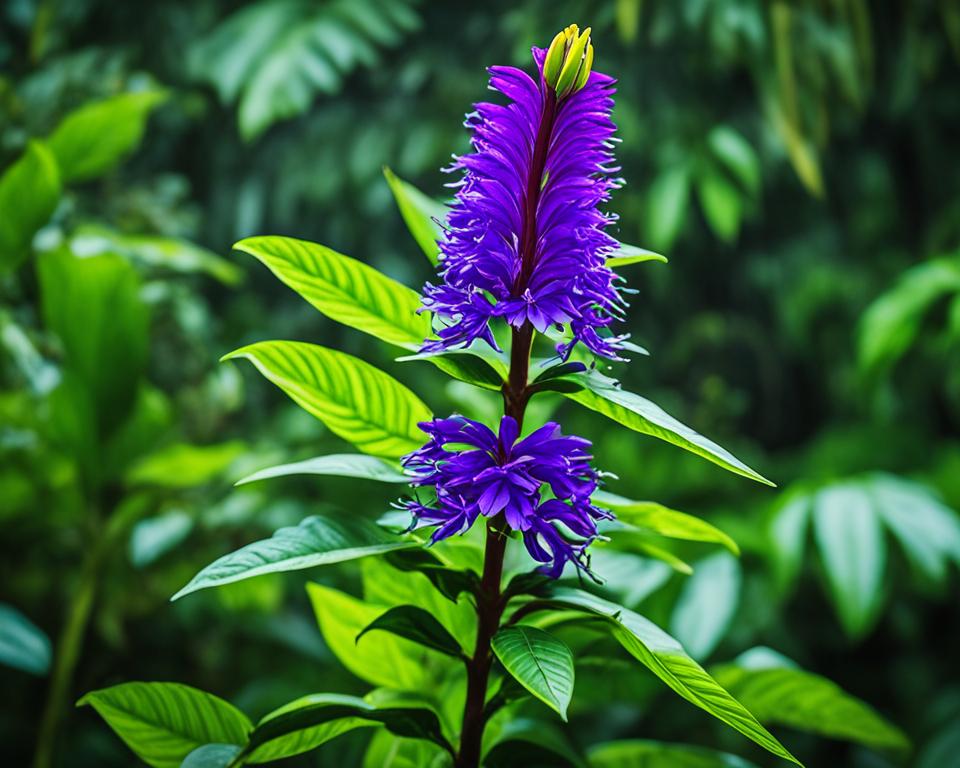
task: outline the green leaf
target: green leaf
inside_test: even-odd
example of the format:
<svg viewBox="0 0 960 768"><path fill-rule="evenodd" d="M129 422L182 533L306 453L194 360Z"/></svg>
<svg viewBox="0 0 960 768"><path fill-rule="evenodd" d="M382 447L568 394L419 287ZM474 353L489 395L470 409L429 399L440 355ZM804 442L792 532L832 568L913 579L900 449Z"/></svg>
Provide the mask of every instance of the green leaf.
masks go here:
<svg viewBox="0 0 960 768"><path fill-rule="evenodd" d="M362 768L446 768L450 765L449 756L439 747L429 742L399 738L384 729L375 732L365 753Z"/></svg>
<svg viewBox="0 0 960 768"><path fill-rule="evenodd" d="M356 643L357 635L383 613L385 606L372 605L337 590L310 582L307 588L323 637L331 651L347 669L358 677L374 685L410 691L431 690L431 664L439 660L450 663L446 658L405 639L383 633L374 642Z"/></svg>
<svg viewBox="0 0 960 768"><path fill-rule="evenodd" d="M111 254L79 259L65 249L43 253L37 261L46 327L59 337L63 351L65 368L77 381L77 390L86 400L96 424L91 440L103 442L114 430L125 422L136 400L146 365L149 327L148 310L140 295L140 281L134 268L121 257ZM73 408L82 407L74 397Z"/></svg>
<svg viewBox="0 0 960 768"><path fill-rule="evenodd" d="M49 138L48 143L57 161L64 182L87 181L103 174L118 164L123 157L135 149L141 142L148 117L152 110L166 99L166 94L158 90L123 94L84 105L67 115Z"/></svg>
<svg viewBox="0 0 960 768"><path fill-rule="evenodd" d="M590 768L756 768L753 764L733 755L689 745L647 740L625 740L602 743L592 746L588 753Z"/></svg>
<svg viewBox="0 0 960 768"><path fill-rule="evenodd" d="M507 671L532 694L560 714L565 721L574 686L574 666L572 653L563 641L538 628L526 626L516 626L503 628L493 637L492 646L494 652Z"/></svg>
<svg viewBox="0 0 960 768"><path fill-rule="evenodd" d="M727 125L719 125L712 129L707 138L708 145L713 154L725 167L743 186L750 194L755 194L760 190L761 172L760 163L755 151L742 135Z"/></svg>
<svg viewBox="0 0 960 768"><path fill-rule="evenodd" d="M131 563L137 568L143 568L151 564L184 541L193 528L194 521L191 515L181 510L174 509L157 516L144 519L137 522L131 532L128 549Z"/></svg>
<svg viewBox="0 0 960 768"><path fill-rule="evenodd" d="M307 343L284 341L268 341L247 346L226 355L223 359L248 358L265 377L286 392L297 404L319 419L332 431L366 453L387 458L397 458L420 447L424 437L417 426L418 422L430 420L432 416L428 408L408 389L387 374L363 361L344 353Z"/></svg>
<svg viewBox="0 0 960 768"><path fill-rule="evenodd" d="M388 533L364 518L353 515L336 519L314 516L304 519L298 526L281 528L275 532L271 538L255 542L220 558L202 570L183 588L173 596L175 600L198 590L230 583L265 574L298 570L376 555L417 544Z"/></svg>
<svg viewBox="0 0 960 768"><path fill-rule="evenodd" d="M439 258L438 242L443 238L443 228L438 222L445 221L449 208L443 204L426 195L412 185L396 176L389 167L384 167L383 172L392 192L405 224L419 246L432 264L437 265Z"/></svg>
<svg viewBox="0 0 960 768"><path fill-rule="evenodd" d="M407 737L425 739L446 745L437 716L428 708L400 707L377 707L357 697L334 694L316 694L300 698L268 714L258 722L251 735L243 760L249 763L266 763L310 751L338 736L356 728L382 725L395 734Z"/></svg>
<svg viewBox="0 0 960 768"><path fill-rule="evenodd" d="M739 555L739 548L732 538L709 523L697 517L668 508L655 502L635 501L604 491L598 491L593 494L592 500L596 505L614 511L619 521L657 534L668 538L721 544L734 554Z"/></svg>
<svg viewBox="0 0 960 768"><path fill-rule="evenodd" d="M948 565L951 561L960 567L960 519L954 511L949 508L927 487L886 474L877 474L871 478L869 488L877 511L886 526L899 542L907 556L916 569L935 582L944 582L948 575Z"/></svg>
<svg viewBox="0 0 960 768"><path fill-rule="evenodd" d="M232 463L244 453L246 446L241 440L201 446L183 443L173 444L148 455L134 465L128 473L126 479L129 484L154 486L168 488L192 488L209 482L229 468Z"/></svg>
<svg viewBox="0 0 960 768"><path fill-rule="evenodd" d="M198 748L190 753L181 764L181 768L230 768L242 750L241 746L226 744L208 744Z"/></svg>
<svg viewBox="0 0 960 768"><path fill-rule="evenodd" d="M712 670L717 680L744 704L761 722L786 726L823 736L855 742L871 748L904 751L910 748L909 740L901 731L878 715L872 708L823 677L799 669L783 667L747 668L734 664L726 664Z"/></svg>
<svg viewBox="0 0 960 768"><path fill-rule="evenodd" d="M125 234L99 225L85 225L76 229L70 240L70 247L75 253L86 256L109 252L118 253L147 266L186 274L205 273L228 285L238 285L242 280L244 274L238 266L207 249L178 238L149 235L135 235Z"/></svg>
<svg viewBox="0 0 960 768"><path fill-rule="evenodd" d="M178 768L186 757L199 747L210 744L245 744L252 726L244 714L227 702L213 695L188 686L174 683L146 683L132 682L89 693L79 700L78 706L90 704L137 756L154 768Z"/></svg>
<svg viewBox="0 0 960 768"><path fill-rule="evenodd" d="M602 618L615 639L630 653L680 696L722 721L773 754L795 763L799 763L756 719L746 708L735 699L689 656L677 641L646 618L621 606L580 590L557 587L549 600L557 605L583 611Z"/></svg>
<svg viewBox="0 0 960 768"><path fill-rule="evenodd" d="M740 596L741 572L737 559L723 551L695 562L693 574L683 584L670 620L670 630L694 659L701 660L709 656L724 637L734 617Z"/></svg>
<svg viewBox="0 0 960 768"><path fill-rule="evenodd" d="M240 485L278 477L304 474L358 478L388 483L409 484L411 478L405 475L391 463L377 457L360 454L335 454L267 468L258 471L239 480L235 484Z"/></svg>
<svg viewBox="0 0 960 768"><path fill-rule="evenodd" d="M871 629L878 617L883 601L883 579L886 562L886 545L880 520L873 508L869 496L853 483L838 483L822 489L816 494L813 507L814 532L832 598L842 625L849 636L854 639L862 637Z"/></svg>
<svg viewBox="0 0 960 768"><path fill-rule="evenodd" d="M523 718L513 718L505 723L494 744L483 758L482 765L487 768L586 768L586 763L570 743L565 734L551 723Z"/></svg>
<svg viewBox="0 0 960 768"><path fill-rule="evenodd" d="M457 603L460 594L465 592L473 594L479 587L479 577L471 571L455 569L445 564L427 550L422 548L392 551L383 558L392 567L402 571L415 571L423 574L440 593L453 603Z"/></svg>
<svg viewBox="0 0 960 768"><path fill-rule="evenodd" d="M723 448L680 422L651 401L621 388L615 380L592 371L590 374L576 377L586 388L576 393L563 393L567 397L635 431L653 436L696 454L732 472L771 486L771 482L753 470Z"/></svg>
<svg viewBox="0 0 960 768"><path fill-rule="evenodd" d="M802 567L811 513L811 498L806 489L788 491L779 502L772 521L769 532L770 551L774 559L774 574L780 590L786 590L794 583Z"/></svg>
<svg viewBox="0 0 960 768"><path fill-rule="evenodd" d="M649 188L647 199L647 234L655 248L668 251L679 235L685 221L689 199L690 185L689 175L685 167L672 167L658 175Z"/></svg>
<svg viewBox="0 0 960 768"><path fill-rule="evenodd" d="M451 350L441 353L418 353L397 358L397 362L427 361L453 378L492 391L500 391L506 377L506 366L493 356L483 357L477 348L469 350Z"/></svg>
<svg viewBox="0 0 960 768"><path fill-rule="evenodd" d="M14 270L28 254L34 235L49 220L57 206L61 192L60 174L55 160L48 147L41 142L31 140L22 156L4 171L0 179L0 210L3 214L0 218L0 274Z"/></svg>
<svg viewBox="0 0 960 768"><path fill-rule="evenodd" d="M611 268L615 268L652 261L667 263L669 259L661 254L635 246L623 243L619 243L619 248L609 256L606 261L606 265Z"/></svg>
<svg viewBox="0 0 960 768"><path fill-rule="evenodd" d="M319 244L287 237L263 236L245 239L235 244L234 248L253 255L272 271L279 279L299 294L323 314L331 319L390 343L409 348L417 348L432 332L427 314L416 314L421 305L420 296L414 291L361 262Z"/></svg>
<svg viewBox="0 0 960 768"><path fill-rule="evenodd" d="M718 172L709 171L698 180L697 190L706 220L714 234L724 242L731 243L736 240L739 230L742 212L741 194L736 185Z"/></svg>
<svg viewBox="0 0 960 768"><path fill-rule="evenodd" d="M422 608L410 605L399 605L391 608L369 624L357 635L356 642L359 643L362 637L369 632L376 630L385 631L420 644L431 649L455 658L464 658L464 653L459 643L433 615Z"/></svg>
<svg viewBox="0 0 960 768"><path fill-rule="evenodd" d="M46 634L17 609L5 603L0 603L0 663L39 676L46 675L49 669L52 655L50 641Z"/></svg>

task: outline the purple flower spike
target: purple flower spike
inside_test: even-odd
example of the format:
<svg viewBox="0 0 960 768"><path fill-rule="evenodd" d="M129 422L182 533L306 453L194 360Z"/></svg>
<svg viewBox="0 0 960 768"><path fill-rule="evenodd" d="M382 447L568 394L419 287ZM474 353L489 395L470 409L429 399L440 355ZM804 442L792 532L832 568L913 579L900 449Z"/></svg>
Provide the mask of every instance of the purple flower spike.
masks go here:
<svg viewBox="0 0 960 768"><path fill-rule="evenodd" d="M617 218L599 210L619 183L612 149L616 127L610 118L614 79L591 70L592 46L584 51L584 68L570 67L570 84L557 95L555 71L549 85L544 76L545 49L532 49L539 76L536 81L519 68L490 67L490 87L510 99L508 104L479 103L465 121L472 133L473 153L457 158L448 171L464 171L447 223L445 238L441 244L440 285L425 285L423 306L438 318L437 339L426 341L422 350L432 352L468 346L480 338L496 348L489 321L498 316L515 328L529 322L538 332L570 325L572 340L556 348L564 360L578 341L595 354L617 359L621 338L607 330L624 308L616 276L606 265L606 258L618 245L604 230Z"/></svg>
<svg viewBox="0 0 960 768"><path fill-rule="evenodd" d="M467 531L479 516L491 518L501 514L509 527L522 533L525 545L533 558L545 565L540 569L552 576L559 577L567 560L586 570L585 549L597 535L597 520L611 518L610 514L592 505L589 498L596 488L598 473L591 466L590 441L561 434L559 424L550 422L520 440L518 423L510 416L502 417L498 435L481 423L458 415L419 424L429 438L425 446L403 457L402 464L413 476L413 488L433 488L436 498L427 503L418 498L404 501L401 505L412 513L415 527L434 527L433 542Z"/></svg>

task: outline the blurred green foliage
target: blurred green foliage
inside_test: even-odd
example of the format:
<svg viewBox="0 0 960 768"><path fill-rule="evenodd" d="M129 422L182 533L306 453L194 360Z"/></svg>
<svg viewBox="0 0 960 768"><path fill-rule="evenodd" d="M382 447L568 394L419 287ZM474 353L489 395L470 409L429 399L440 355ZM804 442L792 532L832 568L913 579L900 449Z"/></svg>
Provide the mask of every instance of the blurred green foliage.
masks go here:
<svg viewBox="0 0 960 768"><path fill-rule="evenodd" d="M440 167L467 143L461 115L485 95L484 66L526 62L527 49L571 21L593 26L598 69L616 75L624 187L616 197L621 239L665 252L671 261L632 269L632 333L653 355L633 363L630 383L779 483L781 491L755 487L634 433L605 428L557 400L568 430L594 439L598 464L619 476L614 490L704 517L741 544L740 561L695 542L668 550L692 577L657 560L629 568L612 547L601 550L609 593L672 630L700 661L724 662L755 646L775 646L807 669L781 684L823 686L827 677L902 727L915 745L909 763L924 768L949 766L960 743L960 618L956 606L960 488L960 194L960 5L951 0L893 3L731 0L500 1L476 5L400 0L199 0L193 3L11 0L0 9L0 581L0 678L6 695L0 725L10 765L28 765L38 738L58 766L129 766L131 757L88 711L71 712L79 693L132 679L176 680L216 692L254 715L314 690L363 691L318 635L301 576L254 580L167 605L168 598L213 558L318 511L386 511L392 493L345 480L292 478L232 490L230 483L263 466L339 451L343 443L263 383L215 360L242 340L291 337L355 352L358 339L318 315L229 243L266 231L323 242L415 287L430 275L430 265L407 235L390 189L403 184L415 209L445 195ZM744 746L631 670L615 692L578 658L578 693L597 687L597 702L572 710L596 739L646 739L703 744L742 754ZM782 730L783 742L810 765L888 766L904 760L861 734L818 739ZM433 409L485 415L489 404L420 363L390 368L402 379L434 383ZM386 765L361 730L288 765ZM315 575L326 584L359 593L355 571L333 569ZM66 713L55 752L37 726L59 720ZM595 765L620 765L625 759L600 746L590 756ZM631 760L666 747L637 742ZM428 758L413 751L393 764L415 766ZM378 361L388 367L396 352L379 346Z"/></svg>

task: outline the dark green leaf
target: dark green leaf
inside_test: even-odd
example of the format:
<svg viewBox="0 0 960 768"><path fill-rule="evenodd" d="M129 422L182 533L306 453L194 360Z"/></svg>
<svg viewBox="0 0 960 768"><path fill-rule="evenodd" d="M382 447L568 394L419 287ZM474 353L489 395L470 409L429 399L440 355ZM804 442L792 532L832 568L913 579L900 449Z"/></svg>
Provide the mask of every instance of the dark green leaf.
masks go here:
<svg viewBox="0 0 960 768"><path fill-rule="evenodd" d="M708 145L713 154L725 167L743 186L750 194L756 194L759 190L761 178L760 163L755 151L742 135L727 125L719 125L712 129L707 139Z"/></svg>
<svg viewBox="0 0 960 768"><path fill-rule="evenodd" d="M248 358L266 378L284 390L297 404L322 421L336 434L349 441L366 453L387 458L396 458L421 447L424 438L417 426L418 422L430 420L432 416L428 408L408 389L387 374L363 361L344 353L307 343L283 341L268 341L247 346L226 355L223 359Z"/></svg>
<svg viewBox="0 0 960 768"><path fill-rule="evenodd" d="M768 485L774 485L714 442L700 435L668 414L651 401L621 388L615 380L595 372L577 377L587 388L575 393L565 393L568 398L636 431L653 436L696 454L732 472Z"/></svg>
<svg viewBox="0 0 960 768"><path fill-rule="evenodd" d="M708 171L698 182L697 189L701 204L708 224L715 235L724 242L731 243L736 240L739 230L742 212L741 193L734 183L718 172Z"/></svg>
<svg viewBox="0 0 960 768"><path fill-rule="evenodd" d="M57 161L64 182L87 181L103 174L111 169L140 144L148 117L152 110L166 99L166 95L158 90L123 94L82 106L65 117L49 138L49 146Z"/></svg>
<svg viewBox="0 0 960 768"><path fill-rule="evenodd" d="M587 764L570 743L565 735L551 723L526 719L514 718L506 723L498 735L494 744L483 759L484 768L587 768Z"/></svg>
<svg viewBox="0 0 960 768"><path fill-rule="evenodd" d="M236 486L267 479L285 476L306 474L358 478L389 483L408 484L412 478L405 475L393 464L377 457L360 454L335 454L262 469L237 481Z"/></svg>
<svg viewBox="0 0 960 768"><path fill-rule="evenodd" d="M245 744L252 725L244 714L225 701L211 694L177 683L134 683L120 685L86 694L77 705L91 705L120 737L142 760L155 768L178 768L186 757L199 747L210 744Z"/></svg>
<svg viewBox="0 0 960 768"><path fill-rule="evenodd" d="M253 728L243 761L253 763L264 763L307 752L346 732L357 728L384 725L392 732L400 736L430 740L440 744L446 744L436 715L430 709L401 707L378 708L359 698L335 694L317 694L303 697L268 714Z"/></svg>
<svg viewBox="0 0 960 768"><path fill-rule="evenodd" d="M432 614L421 608L410 605L402 605L391 608L368 625L356 637L357 644L366 633L376 630L386 631L417 643L431 649L455 658L463 658L463 651L458 642Z"/></svg>
<svg viewBox="0 0 960 768"><path fill-rule="evenodd" d="M477 350L452 350L442 353L420 353L397 358L397 362L427 361L453 378L486 389L498 391L502 388L506 374L506 366L499 360L492 356L481 356Z"/></svg>
<svg viewBox="0 0 960 768"><path fill-rule="evenodd" d="M175 600L201 589L217 586L269 573L293 571L375 555L417 544L388 533L366 519L352 515L335 520L318 516L308 517L295 527L280 528L271 538L253 543L222 557L202 570L171 599Z"/></svg>
<svg viewBox="0 0 960 768"><path fill-rule="evenodd" d="M45 144L31 140L22 156L4 171L0 179L0 211L4 212L0 218L0 274L14 270L28 254L34 235L49 220L57 205L61 192L60 175L55 159Z"/></svg>
<svg viewBox="0 0 960 768"><path fill-rule="evenodd" d="M532 694L560 714L563 719L567 720L567 709L574 689L574 668L572 652L563 641L538 628L520 625L501 629L492 640L493 651L508 672Z"/></svg>
<svg viewBox="0 0 960 768"><path fill-rule="evenodd" d="M401 571L416 571L424 574L441 594L452 602L456 603L460 594L465 592L472 594L479 588L479 580L476 574L470 571L455 569L446 565L425 549L415 548L388 552L384 558L389 565Z"/></svg>

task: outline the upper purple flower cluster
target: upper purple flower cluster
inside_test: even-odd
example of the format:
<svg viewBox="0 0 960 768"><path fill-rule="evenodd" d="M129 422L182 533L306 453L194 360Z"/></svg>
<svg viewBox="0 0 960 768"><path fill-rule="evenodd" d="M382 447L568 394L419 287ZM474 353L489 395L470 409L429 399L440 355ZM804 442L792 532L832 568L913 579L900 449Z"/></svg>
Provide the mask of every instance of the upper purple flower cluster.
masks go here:
<svg viewBox="0 0 960 768"><path fill-rule="evenodd" d="M498 435L485 425L458 415L419 424L430 437L426 445L403 458L403 466L416 477L411 484L418 488L433 487L437 498L424 501L418 498L402 503L414 516L416 526L438 526L432 536L433 542L468 530L480 514L490 518L502 513L509 527L521 532L529 554L544 565L541 570L555 578L560 575L567 560L586 570L585 548L597 535L597 520L611 518L610 514L592 505L589 498L597 486L597 473L590 465L590 442L578 437L562 435L558 424L550 422L520 440L517 420L504 415Z"/></svg>
<svg viewBox="0 0 960 768"><path fill-rule="evenodd" d="M490 67L490 86L510 99L508 104L479 103L465 122L472 131L473 153L457 158L449 170L464 170L452 209L447 217L445 239L440 245L442 285L425 285L423 305L439 318L438 339L425 341L424 350L434 352L470 344L480 337L496 348L489 321L499 316L516 328L528 322L541 333L553 326L571 325L572 339L556 348L565 359L578 341L596 354L616 359L621 337L612 336L606 328L622 314L624 303L617 289L617 277L606 265L606 258L618 245L604 230L616 217L598 210L619 184L612 149L616 127L610 118L614 79L592 71L582 88L559 98L543 77L545 49L532 49L539 75L537 82L517 67Z"/></svg>

